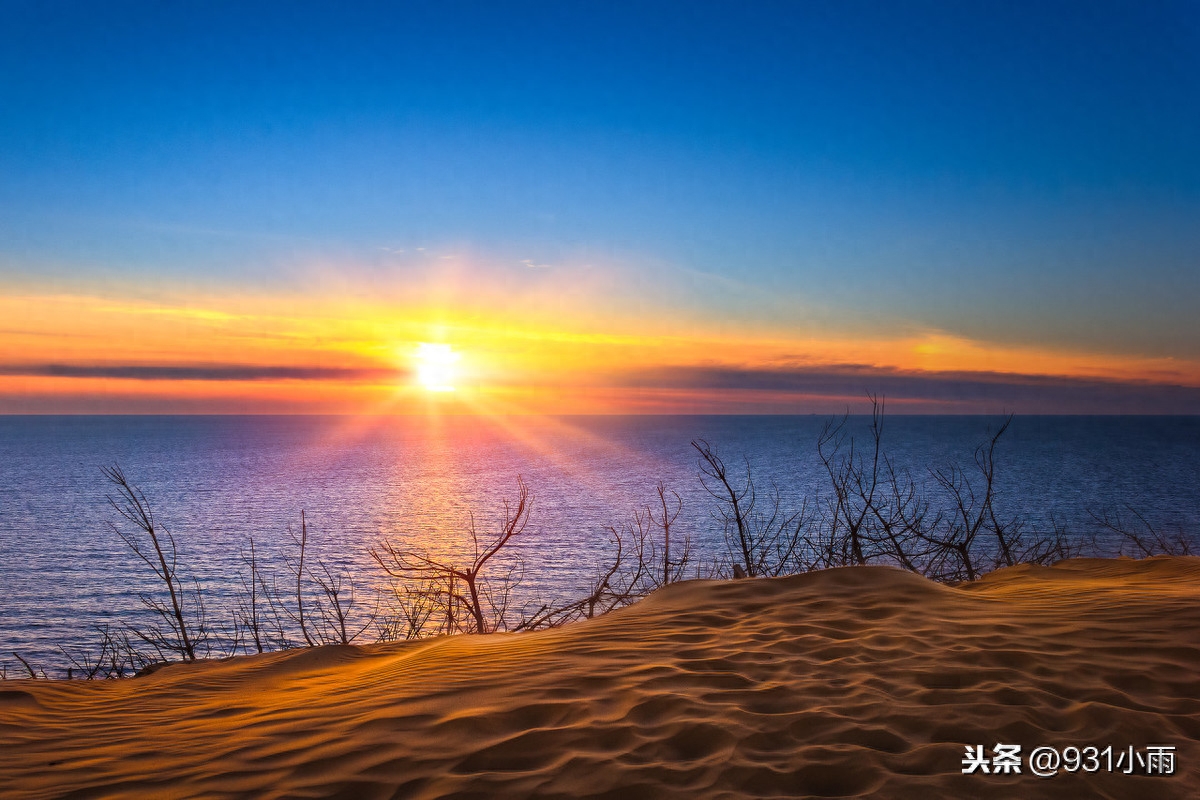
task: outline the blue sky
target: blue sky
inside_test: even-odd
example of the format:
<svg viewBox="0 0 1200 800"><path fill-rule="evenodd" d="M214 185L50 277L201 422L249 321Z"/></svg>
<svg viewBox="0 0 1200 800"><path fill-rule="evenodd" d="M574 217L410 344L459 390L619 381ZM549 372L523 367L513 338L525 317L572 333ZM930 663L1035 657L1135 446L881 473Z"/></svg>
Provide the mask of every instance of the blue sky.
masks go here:
<svg viewBox="0 0 1200 800"><path fill-rule="evenodd" d="M155 299L319 288L310 265L337 263L360 292L424 279L432 253L470 262L469 271L494 284L525 286L527 264L608 270L611 305L745 330L765 325L783 337L877 335L931 330L1000 347L1045 347L1104 356L1200 360L1200 149L1200 6L1194 3L650 3L362 4L206 4L6 2L0 36L0 282L14 292L128 294Z"/></svg>

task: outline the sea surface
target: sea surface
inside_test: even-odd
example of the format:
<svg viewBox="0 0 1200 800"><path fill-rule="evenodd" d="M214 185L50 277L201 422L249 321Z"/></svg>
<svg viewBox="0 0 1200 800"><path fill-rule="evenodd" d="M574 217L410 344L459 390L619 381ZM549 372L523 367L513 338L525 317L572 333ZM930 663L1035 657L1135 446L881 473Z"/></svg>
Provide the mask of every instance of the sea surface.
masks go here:
<svg viewBox="0 0 1200 800"><path fill-rule="evenodd" d="M529 527L506 555L523 561L522 598L568 598L585 586L608 551L609 528L623 525L634 511L653 501L659 481L681 496L683 508L672 535L692 537L698 559L719 555L725 545L714 507L699 479L694 439L710 442L732 467L750 470L762 495L778 486L785 508L829 495L815 445L826 416L455 417L135 416L0 416L0 662L15 674L14 651L51 673L67 663L60 648L81 648L95 641L94 625L145 618L137 593L156 589L152 574L112 529L120 520L106 498L114 491L99 469L116 463L147 497L159 522L175 537L181 574L204 588L211 617L235 603L247 570L244 559L251 537L266 573L284 577L304 511L313 560L352 577L361 598L387 582L368 552L386 541L452 558L464 552L472 519L482 539L497 531L505 501L515 500L519 475L534 498ZM1200 417L1017 417L1001 440L997 453L998 507L1036 530L1057 522L1081 533L1097 528L1089 513L1134 508L1155 524L1200 530ZM884 447L898 465L928 483L931 469L957 465L973 469L973 451L1004 421L998 417L892 416L885 420ZM859 441L867 434L869 418L851 417L847 426Z"/></svg>

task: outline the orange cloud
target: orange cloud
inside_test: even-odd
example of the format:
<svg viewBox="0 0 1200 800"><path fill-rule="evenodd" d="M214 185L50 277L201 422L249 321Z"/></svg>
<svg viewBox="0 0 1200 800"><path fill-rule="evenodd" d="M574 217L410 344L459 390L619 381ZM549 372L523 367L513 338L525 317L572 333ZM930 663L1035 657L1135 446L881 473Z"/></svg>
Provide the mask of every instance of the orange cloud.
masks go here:
<svg viewBox="0 0 1200 800"><path fill-rule="evenodd" d="M1127 386L1120 407L1135 406L1158 388L1174 399L1147 408L1188 408L1193 395L1180 391L1200 388L1200 364L1190 361L1014 346L970 340L939 331L857 337L833 330L821 336L787 331L706 330L686 320L661 315L648 327L631 317L601 323L588 314L514 313L500 302L490 311L356 297L258 296L191 298L185 304L64 295L25 295L0 298L0 410L135 411L170 410L350 413L421 413L433 404L448 412L659 413L807 410L861 395L861 388L896 387L896 403L924 401L933 408L972 410L978 403L956 401L949 386L973 395L987 386L1022 387L1012 397L1048 396L1078 404L1087 386ZM451 345L460 356L454 397L432 398L411 379L414 357L423 342Z"/></svg>

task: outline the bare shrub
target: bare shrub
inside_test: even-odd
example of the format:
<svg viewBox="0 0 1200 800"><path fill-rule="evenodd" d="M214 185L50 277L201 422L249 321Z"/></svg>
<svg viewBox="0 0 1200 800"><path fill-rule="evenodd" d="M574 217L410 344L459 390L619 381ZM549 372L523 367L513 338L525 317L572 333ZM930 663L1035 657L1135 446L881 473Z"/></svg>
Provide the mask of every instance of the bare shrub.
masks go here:
<svg viewBox="0 0 1200 800"><path fill-rule="evenodd" d="M59 644L59 649L67 659L70 665L66 670L66 679L115 679L135 674L150 663L130 639L127 630L115 629L108 624L92 626L100 638L96 649L71 652Z"/></svg>
<svg viewBox="0 0 1200 800"><path fill-rule="evenodd" d="M817 450L833 491L824 505L818 533L808 539L815 553L809 564L817 568L872 563L890 563L943 582L974 580L995 568L1024 563L1049 564L1083 553L1087 542L1052 520L1050 530L1031 531L1021 516L1001 514L997 502L996 455L999 442L1014 420L1011 414L973 453L974 470L953 465L930 470L930 477L940 496L934 497L906 471L898 468L882 447L885 401L868 393L873 408L867 446L861 449L846 431L848 416L827 422L818 438Z"/></svg>
<svg viewBox="0 0 1200 800"><path fill-rule="evenodd" d="M302 508L300 534L289 527L288 532L297 547L297 559L285 558L285 565L290 574L289 591L295 607L288 604L277 587L269 587L260 574L257 584L264 591L273 629L280 647L290 647L282 622L283 615L288 616L299 629L305 645L310 647L326 644L352 644L375 624L379 609L378 597L372 608L367 610L360 601L356 581L350 573L332 568L322 559L313 560L308 554L310 536L305 512ZM253 582L242 607L253 607L255 590ZM284 609L282 616L279 607Z"/></svg>
<svg viewBox="0 0 1200 800"><path fill-rule="evenodd" d="M518 495L515 502L504 500L502 521L495 539L482 544L472 513L468 527L472 549L470 564L462 565L439 559L422 552L401 548L385 540L369 554L387 574L406 585L415 581L417 591L433 599L442 618L439 632L485 633L507 629L510 624L508 613L512 590L520 580L520 561L499 578L493 578L484 571L502 549L525 531L528 524L531 502L528 486L518 475Z"/></svg>
<svg viewBox="0 0 1200 800"><path fill-rule="evenodd" d="M716 450L703 439L691 442L699 454L700 479L705 490L717 503L714 517L721 525L726 542L730 569L734 577L776 576L794 571L800 563L806 543L805 530L810 520L809 507L806 500L797 511L784 511L778 487L773 483L764 503L760 501L747 459L743 475L733 475Z"/></svg>
<svg viewBox="0 0 1200 800"><path fill-rule="evenodd" d="M1160 555L1185 556L1200 553L1200 544L1181 527L1170 530L1154 525L1142 514L1126 503L1124 513L1106 511L1098 514L1089 510L1090 517L1105 530L1119 538L1115 554L1139 558Z"/></svg>
<svg viewBox="0 0 1200 800"><path fill-rule="evenodd" d="M923 533L937 523L937 515L930 516L930 504L907 470L899 470L883 448L885 400L868 394L872 407L872 419L865 454L847 430L848 415L827 421L818 437L817 452L831 487L831 495L824 505L820 535L813 538L814 552L808 564L811 568L864 564L882 561L892 563L914 572L924 572L930 556Z"/></svg>
<svg viewBox="0 0 1200 800"><path fill-rule="evenodd" d="M631 602L645 592L641 585L648 573L645 560L633 553L645 549L645 518L641 511L636 511L634 523L608 527L612 545L611 560L602 567L590 584L585 595L560 603L547 603L523 614L514 630L532 630L559 626L576 620L592 618Z"/></svg>
<svg viewBox="0 0 1200 800"><path fill-rule="evenodd" d="M130 630L164 660L172 653L188 661L196 661L198 649L207 645L208 631L202 592L198 582L193 581L193 587L187 591L179 575L176 544L169 530L157 523L149 502L141 490L129 482L118 464L108 467L102 467L101 472L116 488L116 496L107 495L108 503L134 530L127 531L113 521L108 524L135 554L150 567L167 592L169 604L145 594L139 594L139 599L152 612L158 621L146 627L131 625Z"/></svg>
<svg viewBox="0 0 1200 800"><path fill-rule="evenodd" d="M430 623L437 609L436 599L426 593L407 586L393 586L391 603L382 607L375 620L376 641L387 642L417 639L428 635Z"/></svg>
<svg viewBox="0 0 1200 800"><path fill-rule="evenodd" d="M692 545L690 537L686 536L676 542L676 557L672 560L671 551L671 529L682 512L682 497L673 490L668 490L664 482L660 481L656 487L656 494L659 501L657 510L652 507L647 507L647 513L651 523L663 532L663 548L661 560L661 569L662 579L657 585L661 586L681 580L690 561ZM668 491L673 501L667 499Z"/></svg>
<svg viewBox="0 0 1200 800"><path fill-rule="evenodd" d="M935 480L949 499L951 508L940 515L924 537L933 547L933 555L926 574L933 579L951 582L974 580L993 569L1025 563L1047 565L1082 554L1087 541L1071 534L1064 525L1051 518L1049 530L1032 531L1021 517L1002 515L997 509L995 473L997 445L1014 418L1010 414L988 439L974 451L975 477L960 467L952 466L931 472Z"/></svg>
<svg viewBox="0 0 1200 800"><path fill-rule="evenodd" d="M372 609L361 613L358 609L362 608L357 595L355 581L351 574L343 571L335 572L323 561L318 561L318 569L311 572L312 579L321 593L315 605L317 635L321 642L346 645L355 642L373 625L378 615L379 605L378 600Z"/></svg>
<svg viewBox="0 0 1200 800"><path fill-rule="evenodd" d="M305 560L307 551L308 533L304 509L301 509L301 532L298 537L289 525L288 532L298 548L298 561L294 562L288 559L284 559L295 580L295 610L293 619L298 625L305 643L310 647L316 646L316 642L309 632L306 622L304 604L304 578L306 574Z"/></svg>
<svg viewBox="0 0 1200 800"><path fill-rule="evenodd" d="M951 507L923 537L935 547L929 572L932 577L947 581L975 580L983 573L997 566L1012 566L1017 563L1012 540L1019 535L1020 521L1014 518L1001 521L995 509L995 452L997 444L1013 420L1010 415L990 439L976 448L973 458L980 477L973 481L967 471L955 465L932 471L933 477L949 498ZM990 536L990 546L981 545L979 539Z"/></svg>
<svg viewBox="0 0 1200 800"><path fill-rule="evenodd" d="M38 671L34 668L30 662L15 651L11 654L19 661L26 671L28 675L29 679L38 679L39 675ZM39 676L43 679L47 679L48 677L44 670L42 670Z"/></svg>
<svg viewBox="0 0 1200 800"><path fill-rule="evenodd" d="M682 512L683 502L681 496L660 481L655 488L657 501L635 510L629 519L620 524L607 526L610 544L609 555L582 596L563 602L542 604L525 611L515 630L528 630L559 626L575 620L592 618L637 601L658 588L683 579L692 561L692 541L687 534L674 536L675 555L671 555L672 529Z"/></svg>
<svg viewBox="0 0 1200 800"><path fill-rule="evenodd" d="M247 650L252 643L255 652L261 653L288 647L288 641L275 587L267 582L257 555L254 539L252 535L249 539L249 550L241 552L242 562L249 571L238 574L242 587L242 595L238 602L235 616L240 629L245 632Z"/></svg>

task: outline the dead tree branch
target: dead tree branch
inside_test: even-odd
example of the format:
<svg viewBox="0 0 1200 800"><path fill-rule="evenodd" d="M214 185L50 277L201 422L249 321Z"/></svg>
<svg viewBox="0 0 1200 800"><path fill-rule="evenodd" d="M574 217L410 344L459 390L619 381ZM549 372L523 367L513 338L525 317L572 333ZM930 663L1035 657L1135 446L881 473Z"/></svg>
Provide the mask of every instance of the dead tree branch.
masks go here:
<svg viewBox="0 0 1200 800"><path fill-rule="evenodd" d="M498 534L490 542L482 543L472 514L467 528L471 539L472 556L469 565L462 565L430 556L426 553L401 548L386 540L370 551L371 556L389 576L404 581L414 581L432 597L436 598L444 613L444 628L449 632L485 633L508 628L507 616L508 596L512 589L513 570L503 579L489 581L484 573L488 564L511 542L522 534L528 525L531 503L528 487L518 475L518 495L515 502L504 500L503 517Z"/></svg>
<svg viewBox="0 0 1200 800"><path fill-rule="evenodd" d="M173 537L167 529L157 524L149 502L141 490L129 482L119 465L101 468L102 473L116 488L116 496L107 495L110 506L135 529L130 533L111 521L110 526L133 552L147 564L166 589L169 597L169 606L146 595L140 595L141 600L166 627L157 624L144 628L133 628L133 633L162 656L170 653L178 655L187 661L196 661L197 649L207 638L202 592L197 582L190 603L194 610L189 612L189 602L178 573L177 550Z"/></svg>

